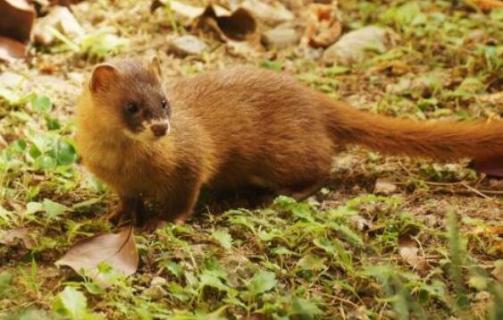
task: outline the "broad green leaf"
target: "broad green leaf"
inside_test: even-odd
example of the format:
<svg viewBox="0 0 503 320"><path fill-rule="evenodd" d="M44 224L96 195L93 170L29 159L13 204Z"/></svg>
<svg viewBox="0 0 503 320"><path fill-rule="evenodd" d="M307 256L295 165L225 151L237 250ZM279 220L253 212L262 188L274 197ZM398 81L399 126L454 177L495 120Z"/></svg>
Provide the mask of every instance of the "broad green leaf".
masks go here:
<svg viewBox="0 0 503 320"><path fill-rule="evenodd" d="M314 318L323 314L322 310L320 310L316 304L308 300L301 298L295 297L292 302L291 313L294 315L301 316L303 320L304 319L314 319Z"/></svg>
<svg viewBox="0 0 503 320"><path fill-rule="evenodd" d="M53 201L49 199L44 199L43 203L42 204L44 210L49 218L55 218L62 214L63 213L69 210L69 208L65 206Z"/></svg>
<svg viewBox="0 0 503 320"><path fill-rule="evenodd" d="M50 170L56 168L57 164L57 160L52 157L48 155L40 155L42 156L36 158L35 163L35 167L42 170Z"/></svg>
<svg viewBox="0 0 503 320"><path fill-rule="evenodd" d="M212 233L212 237L219 242L219 243L222 247L226 249L230 249L232 246L232 238L230 234L229 234L227 230L217 230Z"/></svg>
<svg viewBox="0 0 503 320"><path fill-rule="evenodd" d="M0 274L0 299L1 297L5 297L8 295L12 288L11 286L12 278L13 278L11 273L7 271L2 271Z"/></svg>
<svg viewBox="0 0 503 320"><path fill-rule="evenodd" d="M77 154L75 148L69 143L65 141L61 140L57 142L57 147L56 158L59 165L68 165L74 163L77 159Z"/></svg>
<svg viewBox="0 0 503 320"><path fill-rule="evenodd" d="M200 277L200 287L201 289L206 286L212 287L223 291L226 291L230 288L224 284L221 279L214 275L210 273L204 272Z"/></svg>
<svg viewBox="0 0 503 320"><path fill-rule="evenodd" d="M61 315L65 316L73 320L78 320L85 319L87 312L87 302L86 298L83 293L72 287L67 286L63 291L59 293L56 297L53 305L54 311Z"/></svg>
<svg viewBox="0 0 503 320"><path fill-rule="evenodd" d="M164 262L163 265L168 271L174 275L174 276L179 277L182 275L183 270L181 265L171 260Z"/></svg>
<svg viewBox="0 0 503 320"><path fill-rule="evenodd" d="M253 277L248 285L248 289L252 295L257 295L268 291L272 289L276 286L277 282L275 275L275 273L269 271L265 271L261 270L256 273Z"/></svg>
<svg viewBox="0 0 503 320"><path fill-rule="evenodd" d="M264 60L260 63L260 67L267 69L269 69L275 71L281 71L282 69L282 65L280 62L271 60Z"/></svg>
<svg viewBox="0 0 503 320"><path fill-rule="evenodd" d="M42 95L35 95L32 100L31 103L32 107L34 111L40 113L45 114L51 111L53 105L49 97Z"/></svg>
<svg viewBox="0 0 503 320"><path fill-rule="evenodd" d="M317 256L309 254L299 260L297 264L297 267L302 270L317 271L323 270L327 266L324 264L325 260Z"/></svg>

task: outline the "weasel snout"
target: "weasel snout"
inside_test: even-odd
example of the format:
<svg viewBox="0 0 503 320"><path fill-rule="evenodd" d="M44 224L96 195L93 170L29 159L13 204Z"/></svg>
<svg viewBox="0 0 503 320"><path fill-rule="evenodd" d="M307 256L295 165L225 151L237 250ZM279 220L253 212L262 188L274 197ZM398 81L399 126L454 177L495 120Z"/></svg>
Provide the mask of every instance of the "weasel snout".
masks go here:
<svg viewBox="0 0 503 320"><path fill-rule="evenodd" d="M169 133L170 126L168 121L163 121L161 122L156 122L150 125L150 128L154 135L154 136L159 137L161 137Z"/></svg>

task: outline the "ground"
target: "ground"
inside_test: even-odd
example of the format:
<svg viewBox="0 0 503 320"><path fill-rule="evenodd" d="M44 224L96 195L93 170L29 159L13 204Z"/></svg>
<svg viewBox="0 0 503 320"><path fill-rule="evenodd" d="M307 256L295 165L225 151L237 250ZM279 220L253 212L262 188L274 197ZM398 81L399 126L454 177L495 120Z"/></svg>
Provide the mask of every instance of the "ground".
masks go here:
<svg viewBox="0 0 503 320"><path fill-rule="evenodd" d="M117 199L79 165L73 142L73 111L80 86L94 64L107 56L159 54L167 78L197 73L234 64L247 64L288 71L310 86L367 111L418 119L445 119L498 118L503 111L503 10L482 11L464 1L341 1L339 7L343 21L343 32L374 24L393 29L397 37L395 46L387 50L372 52L363 61L349 65L326 65L317 58L319 51L305 52L294 47L239 55L206 31L197 34L210 45L210 51L195 57L181 57L167 53L167 36L192 32L172 12L162 7L151 15L149 2L100 0L73 6L75 16L89 34L104 31L90 39L90 48L59 45L31 47L29 61L0 66L2 73L20 82L16 90L0 88L0 133L4 140L0 156L0 227L5 245L0 245L0 319L265 319L472 319L503 319L503 263L503 181L485 177L468 168L467 162L441 164L422 159L388 157L352 146L335 157L332 181L313 198L300 203L281 196L269 206L257 210L240 209L238 205L224 212L202 208L184 225L169 224L153 233L136 233L135 238L141 259L137 273L126 278L114 274L104 265L102 272L110 277L111 287L103 288L91 279L54 264L76 241L115 230L104 218ZM7 242L5 235L17 231L20 239ZM120 37L99 42L106 34Z"/></svg>

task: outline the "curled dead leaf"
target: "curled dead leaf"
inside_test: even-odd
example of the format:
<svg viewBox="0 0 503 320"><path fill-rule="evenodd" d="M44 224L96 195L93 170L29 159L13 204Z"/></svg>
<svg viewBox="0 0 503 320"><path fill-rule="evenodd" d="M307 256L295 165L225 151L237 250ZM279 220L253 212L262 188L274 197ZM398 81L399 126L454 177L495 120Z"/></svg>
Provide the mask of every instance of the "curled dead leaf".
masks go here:
<svg viewBox="0 0 503 320"><path fill-rule="evenodd" d="M139 258L138 253L134 239L133 227L123 228L119 233L99 235L89 239L81 241L75 245L61 258L55 262L56 266L69 266L78 273L84 272L85 275L90 277L105 286L109 285L103 275L98 272L98 267L101 263L105 262L115 271L123 274L127 276L136 272L139 262Z"/></svg>
<svg viewBox="0 0 503 320"><path fill-rule="evenodd" d="M0 60L9 62L26 57L27 52L26 47L23 43L4 37L0 36Z"/></svg>
<svg viewBox="0 0 503 320"><path fill-rule="evenodd" d="M426 259L425 259L424 255L419 255L419 248L417 242L412 238L407 236L400 239L399 242L399 254L402 259L414 269L420 271L424 271L427 265Z"/></svg>
<svg viewBox="0 0 503 320"><path fill-rule="evenodd" d="M31 5L25 0L0 0L0 10L1 16L0 23L0 35L26 44L30 39L31 31L35 17L35 11Z"/></svg>
<svg viewBox="0 0 503 320"><path fill-rule="evenodd" d="M48 45L52 43L56 40L56 36L54 35L53 30L56 30L76 41L80 40L84 36L85 32L77 20L68 8L61 6L55 6L50 11L48 15L37 20L34 29L34 41L39 44Z"/></svg>
<svg viewBox="0 0 503 320"><path fill-rule="evenodd" d="M239 8L229 14L223 12L219 12L215 7L210 5L204 11L202 15L197 18L196 27L201 28L209 28L218 34L222 40L233 39L231 40L241 41L246 40L247 37L255 33L257 26L255 19L247 9Z"/></svg>
<svg viewBox="0 0 503 320"><path fill-rule="evenodd" d="M325 48L333 44L340 37L342 30L342 26L338 15L337 2L335 1L330 4L310 4L305 13L306 26L302 42L307 44L315 48Z"/></svg>
<svg viewBox="0 0 503 320"><path fill-rule="evenodd" d="M3 61L9 62L26 57L27 50L25 44L29 41L35 17L35 11L31 5L25 0L0 0L0 11L1 15L0 22L0 60Z"/></svg>

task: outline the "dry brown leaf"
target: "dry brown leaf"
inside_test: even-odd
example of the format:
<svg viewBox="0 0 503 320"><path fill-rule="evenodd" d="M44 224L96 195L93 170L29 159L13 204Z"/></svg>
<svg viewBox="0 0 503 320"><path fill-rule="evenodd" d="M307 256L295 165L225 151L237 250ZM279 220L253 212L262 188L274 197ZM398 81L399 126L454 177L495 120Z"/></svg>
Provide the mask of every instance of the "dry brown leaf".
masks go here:
<svg viewBox="0 0 503 320"><path fill-rule="evenodd" d="M0 61L12 62L12 61L26 57L27 50L25 44L29 42L35 16L35 12L32 6L25 0L0 0L0 12L2 17L0 19Z"/></svg>
<svg viewBox="0 0 503 320"><path fill-rule="evenodd" d="M426 267L426 260L424 256L419 254L419 249L418 245L416 241L409 237L405 237L399 240L399 253L402 259L416 270L420 271L424 271Z"/></svg>
<svg viewBox="0 0 503 320"><path fill-rule="evenodd" d="M80 242L74 246L61 258L55 264L58 266L68 266L79 273L83 270L86 275L106 286L108 283L98 271L97 268L99 264L105 262L116 271L121 273L127 276L135 273L138 267L139 258L134 238L133 227L128 227L117 233L100 235Z"/></svg>
<svg viewBox="0 0 503 320"><path fill-rule="evenodd" d="M471 0L472 3L484 10L489 10L499 8L503 8L503 1L497 0Z"/></svg>
<svg viewBox="0 0 503 320"><path fill-rule="evenodd" d="M251 11L243 6L239 7L232 11L216 4L211 4L205 7L193 6L178 1L154 0L151 4L151 12L154 12L156 9L165 5L169 6L170 10L183 17L187 18L188 24L193 25L197 28L207 30L209 29L217 34L221 40L226 41L232 40L237 41L247 40L248 36L254 34L257 28L257 23Z"/></svg>
<svg viewBox="0 0 503 320"><path fill-rule="evenodd" d="M255 33L257 26L255 19L247 9L239 8L234 11L230 14L222 14L222 12L218 12L215 6L209 5L204 11L202 15L197 18L196 27L201 28L209 28L218 34L221 39L225 41L229 39L239 41L247 40L247 37Z"/></svg>
<svg viewBox="0 0 503 320"><path fill-rule="evenodd" d="M48 45L54 42L56 38L52 31L54 28L64 35L69 37L72 39L77 41L85 35L85 32L77 20L68 8L61 6L55 6L50 11L48 15L37 20L34 29L34 41L39 44Z"/></svg>
<svg viewBox="0 0 503 320"><path fill-rule="evenodd" d="M303 39L303 42L315 48L325 48L333 44L340 37L342 30L342 26L338 16L337 2L333 2L332 4L312 4L307 8L305 20L307 21Z"/></svg>
<svg viewBox="0 0 503 320"><path fill-rule="evenodd" d="M12 62L17 59L25 58L27 52L26 47L23 43L4 37L0 36L0 61Z"/></svg>
<svg viewBox="0 0 503 320"><path fill-rule="evenodd" d="M6 37L26 44L30 39L31 31L35 17L35 12L32 6L26 0L0 0L0 11L1 15L0 24L0 36Z"/></svg>
<svg viewBox="0 0 503 320"><path fill-rule="evenodd" d="M30 232L28 228L20 227L22 228L18 228L7 230L0 230L0 244L3 244L9 246L15 245L19 241L21 241L25 247L25 248L30 249L34 247L34 242L30 236Z"/></svg>

